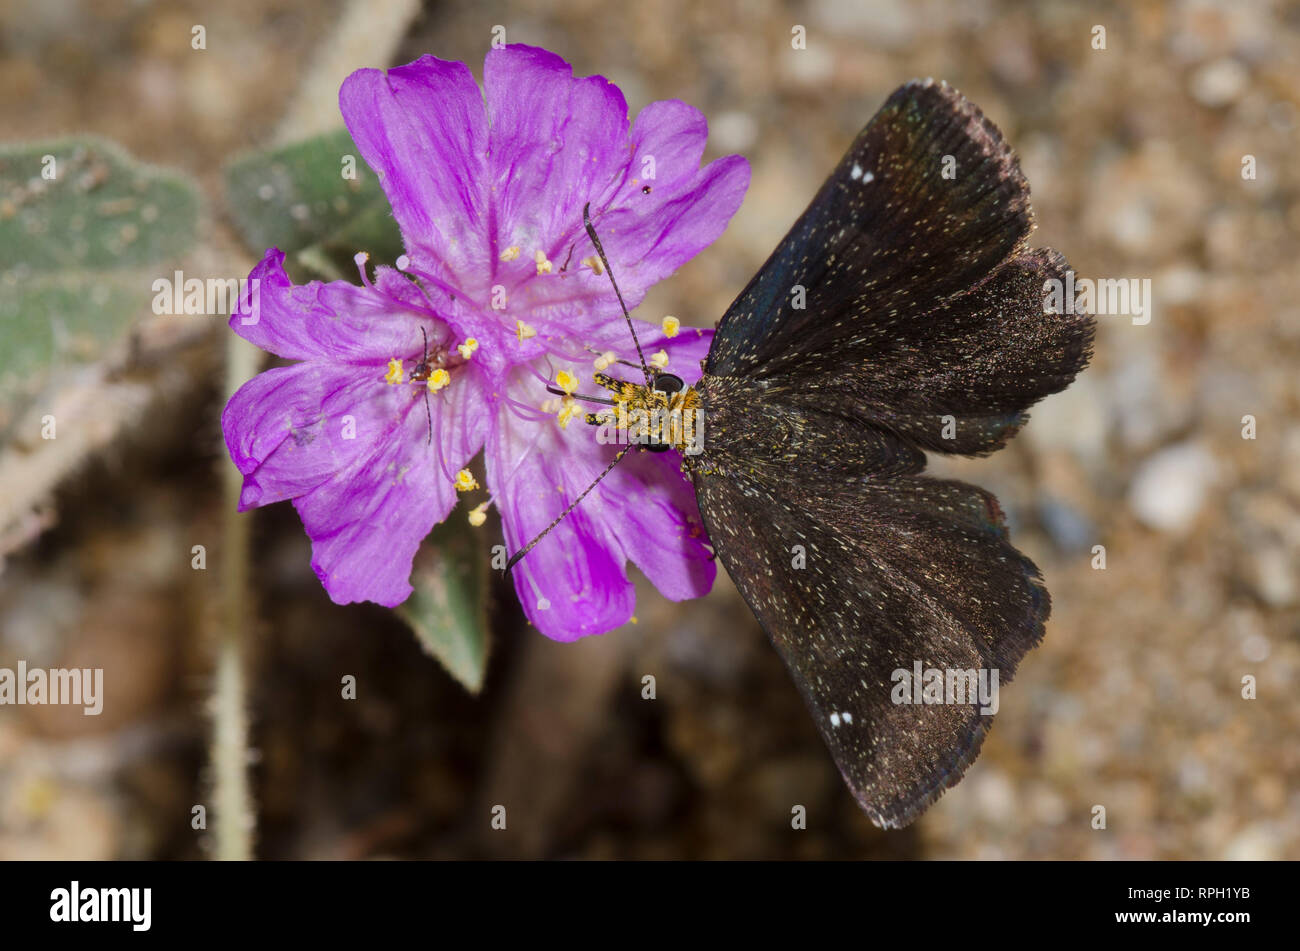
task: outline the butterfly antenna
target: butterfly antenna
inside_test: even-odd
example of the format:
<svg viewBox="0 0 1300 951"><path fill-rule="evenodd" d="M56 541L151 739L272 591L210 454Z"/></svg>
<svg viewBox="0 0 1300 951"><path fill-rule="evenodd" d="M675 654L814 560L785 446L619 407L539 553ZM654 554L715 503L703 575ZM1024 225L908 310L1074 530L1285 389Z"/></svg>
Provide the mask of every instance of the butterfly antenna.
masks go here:
<svg viewBox="0 0 1300 951"><path fill-rule="evenodd" d="M610 279L634 342L640 363L640 367L643 371L647 387L653 386L653 378L646 361L627 308L603 248L589 217L589 203L584 205L583 216L585 228L604 268Z"/></svg>
<svg viewBox="0 0 1300 951"><path fill-rule="evenodd" d="M566 391L557 387L548 385L546 388L549 393L563 397L572 395L576 399L612 406L617 406L618 402L612 399L596 395L570 394Z"/></svg>
<svg viewBox="0 0 1300 951"><path fill-rule="evenodd" d="M627 454L632 447L628 446L620 450L609 464L575 500L540 533L535 537L522 549L513 555L508 561L503 573L508 578L512 567L525 556L552 530L567 516L575 509L600 481L604 479L612 470Z"/></svg>

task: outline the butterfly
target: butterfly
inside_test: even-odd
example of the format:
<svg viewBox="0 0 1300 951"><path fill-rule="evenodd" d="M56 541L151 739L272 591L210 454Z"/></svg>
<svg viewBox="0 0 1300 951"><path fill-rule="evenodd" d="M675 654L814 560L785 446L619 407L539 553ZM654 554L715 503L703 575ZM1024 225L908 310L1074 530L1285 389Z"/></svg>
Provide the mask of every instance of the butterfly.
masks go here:
<svg viewBox="0 0 1300 951"><path fill-rule="evenodd" d="M1044 304L1049 280L1063 281L1069 265L1059 252L1025 245L1033 224L1027 181L1000 131L946 82L913 81L896 90L861 132L811 203L719 322L698 383L686 388L680 378L645 366L645 386L599 377L619 411L658 409L702 416L708 428L699 453L683 456L714 551L787 667L848 787L873 823L889 829L907 825L959 779L976 756L992 718L975 692L939 693L941 702L918 702L920 689L898 689L913 671L994 673L998 684L1009 681L1023 656L1042 639L1051 604L1038 567L1010 544L1003 512L993 495L971 484L925 476L926 452L979 457L1000 449L1025 423L1030 405L1068 386L1091 358L1095 324L1088 314L1051 312ZM681 427L661 430L643 449L684 448ZM610 271L590 221L587 233Z"/></svg>

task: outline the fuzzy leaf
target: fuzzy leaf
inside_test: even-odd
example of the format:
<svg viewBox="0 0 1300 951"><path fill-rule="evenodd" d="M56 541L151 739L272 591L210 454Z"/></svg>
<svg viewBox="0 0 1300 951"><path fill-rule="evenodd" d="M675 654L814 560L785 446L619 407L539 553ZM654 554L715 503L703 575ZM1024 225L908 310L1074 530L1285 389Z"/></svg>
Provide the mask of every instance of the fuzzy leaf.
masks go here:
<svg viewBox="0 0 1300 951"><path fill-rule="evenodd" d="M20 403L35 396L68 364L91 361L123 335L135 318L148 312L154 279L172 276L170 267L195 241L200 203L197 190L185 176L140 164L114 143L91 136L65 140L0 147L0 432L12 421Z"/></svg>
<svg viewBox="0 0 1300 951"><path fill-rule="evenodd" d="M235 160L226 169L227 200L233 217L246 244L259 257L267 248L277 247L294 260L296 252L312 249L299 263L320 272L312 262L327 258L338 272L356 277L353 257L357 251L368 251L377 262L391 263L404 252L401 237L386 198L373 171L364 162L345 129L268 151L249 154Z"/></svg>

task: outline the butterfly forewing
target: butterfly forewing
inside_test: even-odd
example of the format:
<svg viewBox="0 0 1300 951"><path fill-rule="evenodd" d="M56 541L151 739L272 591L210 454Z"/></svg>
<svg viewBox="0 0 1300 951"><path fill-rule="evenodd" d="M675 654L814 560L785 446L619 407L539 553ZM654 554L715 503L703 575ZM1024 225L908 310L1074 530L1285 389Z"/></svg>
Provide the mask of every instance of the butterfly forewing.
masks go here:
<svg viewBox="0 0 1300 951"><path fill-rule="evenodd" d="M707 374L777 376L797 366L803 355L838 349L930 310L954 295L965 293L991 273L1019 246L1032 227L1028 188L1014 156L995 127L974 106L945 84L912 82L897 90L860 134L807 209L720 322L706 365Z"/></svg>
<svg viewBox="0 0 1300 951"><path fill-rule="evenodd" d="M1043 290L1049 280L1063 281L1068 265L1063 256L1049 248L1020 251L972 291L955 297L930 313L911 317L907 324L835 350L810 355L797 374L808 382L789 393L792 401L802 405L843 406L857 418L870 421L929 451L980 456L1000 448L1028 420L1026 409L1045 396L1065 389L1090 358L1095 322L1085 314L1045 314Z"/></svg>

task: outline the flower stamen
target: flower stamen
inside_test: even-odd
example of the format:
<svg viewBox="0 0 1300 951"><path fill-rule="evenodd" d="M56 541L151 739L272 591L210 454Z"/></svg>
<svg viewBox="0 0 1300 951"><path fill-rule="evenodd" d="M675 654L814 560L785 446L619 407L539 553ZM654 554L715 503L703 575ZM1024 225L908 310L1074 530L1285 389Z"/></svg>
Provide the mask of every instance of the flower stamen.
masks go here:
<svg viewBox="0 0 1300 951"><path fill-rule="evenodd" d="M401 358L391 358L388 363L388 367L385 379L389 385L393 385L401 383L403 379L403 371Z"/></svg>
<svg viewBox="0 0 1300 951"><path fill-rule="evenodd" d="M559 423L562 429L566 429L570 421L582 411L576 401L570 396L565 396L562 401L562 405L557 417Z"/></svg>
<svg viewBox="0 0 1300 951"><path fill-rule="evenodd" d="M481 527L486 521L486 513L492 502L491 498L470 510L467 516L469 524L473 527Z"/></svg>
<svg viewBox="0 0 1300 951"><path fill-rule="evenodd" d="M455 487L458 492L465 492L472 491L479 488L479 484L469 469L462 469L457 472L455 479Z"/></svg>
<svg viewBox="0 0 1300 951"><path fill-rule="evenodd" d="M357 266L362 283L367 289L374 290L375 288L368 275L366 265L369 259L369 254L364 251L359 251L354 256L354 261Z"/></svg>
<svg viewBox="0 0 1300 951"><path fill-rule="evenodd" d="M562 370L557 373L556 379L556 383L559 388L564 391L566 397L572 395L578 386L578 380L576 376L568 370Z"/></svg>

